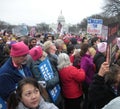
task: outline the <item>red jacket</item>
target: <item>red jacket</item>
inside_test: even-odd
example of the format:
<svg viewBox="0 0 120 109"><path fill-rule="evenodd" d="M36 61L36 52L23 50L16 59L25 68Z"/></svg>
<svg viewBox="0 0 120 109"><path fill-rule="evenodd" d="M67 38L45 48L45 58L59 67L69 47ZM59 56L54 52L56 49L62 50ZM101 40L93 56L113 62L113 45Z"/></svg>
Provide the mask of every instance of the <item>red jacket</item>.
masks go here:
<svg viewBox="0 0 120 109"><path fill-rule="evenodd" d="M66 67L60 70L59 73L60 78L62 85L62 91L65 98L77 98L81 96L82 96L83 93L81 84L83 80L84 82L85 78L85 73L83 69L77 69L77 68L73 66L69 66L67 67Z"/></svg>
<svg viewBox="0 0 120 109"><path fill-rule="evenodd" d="M71 54L69 57L72 64L74 61L74 55Z"/></svg>

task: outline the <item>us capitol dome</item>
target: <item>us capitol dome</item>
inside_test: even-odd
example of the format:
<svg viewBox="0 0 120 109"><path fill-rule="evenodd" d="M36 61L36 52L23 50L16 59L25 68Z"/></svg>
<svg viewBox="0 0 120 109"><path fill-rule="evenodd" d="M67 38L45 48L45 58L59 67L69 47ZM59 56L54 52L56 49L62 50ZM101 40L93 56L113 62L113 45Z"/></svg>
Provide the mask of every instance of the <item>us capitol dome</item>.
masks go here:
<svg viewBox="0 0 120 109"><path fill-rule="evenodd" d="M62 16L62 11L61 11L59 16L58 17L57 23L61 23L64 27L65 23L65 19L63 15Z"/></svg>
<svg viewBox="0 0 120 109"><path fill-rule="evenodd" d="M65 19L65 18L62 13L62 11L61 11L57 19L57 23L53 24L55 23L50 24L49 26L55 31L57 31L57 28L59 23L62 24L62 31L64 32L68 32L68 27L72 25L70 24L66 24Z"/></svg>

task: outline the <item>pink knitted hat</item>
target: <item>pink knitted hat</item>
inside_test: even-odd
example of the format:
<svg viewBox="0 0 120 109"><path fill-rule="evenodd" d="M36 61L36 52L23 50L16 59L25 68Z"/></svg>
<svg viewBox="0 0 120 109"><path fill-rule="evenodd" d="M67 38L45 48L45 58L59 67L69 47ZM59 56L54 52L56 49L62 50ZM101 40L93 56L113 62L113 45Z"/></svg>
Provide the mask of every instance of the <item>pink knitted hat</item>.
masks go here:
<svg viewBox="0 0 120 109"><path fill-rule="evenodd" d="M33 48L29 50L29 54L30 54L34 61L38 60L42 55L43 52L41 47L40 46L37 46L33 47Z"/></svg>
<svg viewBox="0 0 120 109"><path fill-rule="evenodd" d="M20 42L18 42L14 44L12 44L10 54L10 56L14 56L17 57L25 55L29 53L29 49L27 45L23 43L25 42L22 41Z"/></svg>
<svg viewBox="0 0 120 109"><path fill-rule="evenodd" d="M107 43L105 42L101 42L97 44L98 51L102 53L106 51L107 47Z"/></svg>

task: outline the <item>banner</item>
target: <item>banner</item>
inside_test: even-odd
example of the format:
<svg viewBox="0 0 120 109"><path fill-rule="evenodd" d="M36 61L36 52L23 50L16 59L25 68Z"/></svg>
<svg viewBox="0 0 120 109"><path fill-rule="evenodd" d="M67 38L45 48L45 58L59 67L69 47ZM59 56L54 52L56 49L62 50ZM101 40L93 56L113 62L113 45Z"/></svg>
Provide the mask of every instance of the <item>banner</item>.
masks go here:
<svg viewBox="0 0 120 109"><path fill-rule="evenodd" d="M108 57L107 58L111 64L114 63L114 60L115 60L116 49L117 50L117 37L118 37L118 34L117 33L118 33L119 25L118 23L113 23L113 24L108 25L108 37L107 37L107 44L108 44L108 48L110 49L108 51L110 52L106 54L109 54L110 56L109 56L109 60ZM107 56L108 56L108 55Z"/></svg>
<svg viewBox="0 0 120 109"><path fill-rule="evenodd" d="M59 21L57 28L57 32L60 33L61 33L62 27L62 25Z"/></svg>
<svg viewBox="0 0 120 109"><path fill-rule="evenodd" d="M16 26L16 27L12 29L12 33L16 35L17 36L21 37L22 36L27 36L29 32L28 33L28 29L26 25L18 25L20 26Z"/></svg>
<svg viewBox="0 0 120 109"><path fill-rule="evenodd" d="M87 23L87 33L92 34L101 34L103 21L102 19L98 19L88 18Z"/></svg>
<svg viewBox="0 0 120 109"><path fill-rule="evenodd" d="M36 31L35 27L32 27L30 31L30 36L34 37L36 33Z"/></svg>
<svg viewBox="0 0 120 109"><path fill-rule="evenodd" d="M39 68L43 78L46 80L44 81L47 81L53 78L54 78L54 73L52 69L51 65L48 58L46 58L43 62L39 64ZM48 92L50 95L54 103L57 99L59 94L60 94L60 90L61 90L59 85L56 85L53 89L49 89Z"/></svg>
<svg viewBox="0 0 120 109"><path fill-rule="evenodd" d="M117 34L118 33L119 25L118 23L113 23L113 24L110 24L108 25L108 38L107 39L109 45L110 43L114 43L113 41L119 36ZM116 43L116 42L115 43Z"/></svg>

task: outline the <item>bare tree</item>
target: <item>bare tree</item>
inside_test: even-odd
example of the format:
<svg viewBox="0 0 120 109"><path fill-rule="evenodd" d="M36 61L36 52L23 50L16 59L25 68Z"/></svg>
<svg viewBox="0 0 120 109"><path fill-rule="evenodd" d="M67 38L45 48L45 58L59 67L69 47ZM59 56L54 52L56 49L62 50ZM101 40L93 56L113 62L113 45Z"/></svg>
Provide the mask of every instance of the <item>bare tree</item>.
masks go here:
<svg viewBox="0 0 120 109"><path fill-rule="evenodd" d="M49 32L50 29L48 24L44 23L39 23L41 24L37 24L36 29L37 27L38 32Z"/></svg>
<svg viewBox="0 0 120 109"><path fill-rule="evenodd" d="M105 2L105 4L103 8L104 12L102 13L106 16L115 16L120 15L120 0L104 0Z"/></svg>

